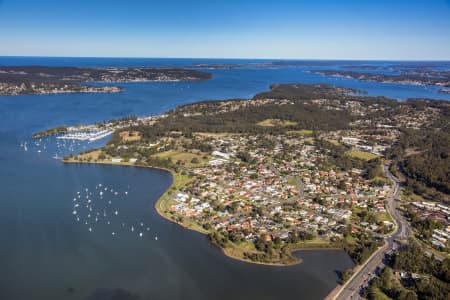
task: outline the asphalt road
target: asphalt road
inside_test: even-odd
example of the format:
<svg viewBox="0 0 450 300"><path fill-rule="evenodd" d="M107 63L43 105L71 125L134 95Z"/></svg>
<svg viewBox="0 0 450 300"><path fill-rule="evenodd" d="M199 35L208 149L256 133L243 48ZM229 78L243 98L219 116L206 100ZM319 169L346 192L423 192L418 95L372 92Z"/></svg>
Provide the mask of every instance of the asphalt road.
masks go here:
<svg viewBox="0 0 450 300"><path fill-rule="evenodd" d="M389 171L389 167L385 165L385 172L389 179L393 182L394 186L393 191L387 200L387 208L396 223L396 231L385 237L385 245L376 251L347 282L340 291L334 298L338 300L358 299L360 298L359 293L363 285L376 270L379 267L383 267L383 259L388 251L395 250L396 246L395 239L407 239L410 231L407 221L403 218L397 209L397 201L400 190L400 181Z"/></svg>

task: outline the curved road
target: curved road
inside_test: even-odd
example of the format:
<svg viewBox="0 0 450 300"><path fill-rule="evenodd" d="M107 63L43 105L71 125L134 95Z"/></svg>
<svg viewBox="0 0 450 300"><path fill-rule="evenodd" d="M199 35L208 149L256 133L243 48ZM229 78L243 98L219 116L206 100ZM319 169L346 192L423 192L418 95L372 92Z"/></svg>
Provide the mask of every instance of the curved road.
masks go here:
<svg viewBox="0 0 450 300"><path fill-rule="evenodd" d="M341 288L332 299L341 300L356 299L360 298L359 293L361 288L369 277L374 274L377 268L383 266L383 260L387 252L395 250L397 246L395 242L396 239L407 239L410 231L407 221L402 217L397 209L396 203L400 190L400 182L389 170L389 166L385 164L384 169L387 176L393 183L394 187L393 191L387 200L387 208L393 219L396 226L396 231L385 237L385 245L372 254L372 256L361 266L356 270L354 274Z"/></svg>

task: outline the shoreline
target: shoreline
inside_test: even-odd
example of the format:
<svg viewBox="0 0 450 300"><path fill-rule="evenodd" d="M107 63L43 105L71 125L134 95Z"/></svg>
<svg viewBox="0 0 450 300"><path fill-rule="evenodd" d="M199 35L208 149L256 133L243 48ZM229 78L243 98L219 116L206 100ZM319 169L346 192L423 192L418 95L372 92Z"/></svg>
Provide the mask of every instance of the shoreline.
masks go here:
<svg viewBox="0 0 450 300"><path fill-rule="evenodd" d="M112 89L101 89L109 86L100 86L96 89L92 90L87 89L83 90L61 90L53 91L49 90L45 91L27 92L13 93L0 93L0 96L30 96L51 95L72 94L77 94L77 93L81 94L92 93L92 94L99 93L119 93L123 92L124 89L121 87L117 87L113 86Z"/></svg>
<svg viewBox="0 0 450 300"><path fill-rule="evenodd" d="M27 65L23 66L0 66L0 95L18 95L49 94L87 92L122 92L124 88L120 85L130 82L168 82L193 81L210 80L213 74L207 72L177 67L162 68L148 67L139 68L135 67L90 67L60 66L46 66ZM117 87L110 84L120 84ZM11 73L13 77L7 76Z"/></svg>
<svg viewBox="0 0 450 300"><path fill-rule="evenodd" d="M90 164L94 165L96 164L116 166L121 166L146 168L165 171L170 173L172 177L172 182L165 192L155 201L154 208L159 215L168 221L178 225L185 229L194 231L207 236L210 232L199 226L194 226L191 224L186 224L173 219L171 215L164 211L162 205L167 201L168 194L170 190L176 183L177 175L173 170L165 168L140 165L128 162L118 162L116 163L108 161L85 161L63 160L61 161L65 164ZM216 245L210 241L211 245L218 248L227 257L242 262L258 265L277 267L288 267L297 265L302 263L302 259L294 256L292 253L305 250L342 250L342 248L332 244L333 243L321 243L314 242L312 247L308 247L308 243L305 243L288 246L290 256L292 257L293 261L288 263L252 261L232 254L232 249L239 249L239 247L231 247L223 248Z"/></svg>

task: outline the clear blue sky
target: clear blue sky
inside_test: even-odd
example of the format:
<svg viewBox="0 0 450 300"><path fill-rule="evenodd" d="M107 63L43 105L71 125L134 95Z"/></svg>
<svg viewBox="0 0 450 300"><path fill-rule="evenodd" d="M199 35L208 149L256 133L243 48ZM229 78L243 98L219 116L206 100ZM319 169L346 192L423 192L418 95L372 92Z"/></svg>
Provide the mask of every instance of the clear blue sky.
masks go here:
<svg viewBox="0 0 450 300"><path fill-rule="evenodd" d="M319 0L310 1L220 0L197 1L179 0L148 1L130 0L126 1L100 0L49 1L45 0L0 0L0 55L69 56L159 57L251 58L363 59L411 59L450 60L450 0L428 0L337 0L333 1Z"/></svg>

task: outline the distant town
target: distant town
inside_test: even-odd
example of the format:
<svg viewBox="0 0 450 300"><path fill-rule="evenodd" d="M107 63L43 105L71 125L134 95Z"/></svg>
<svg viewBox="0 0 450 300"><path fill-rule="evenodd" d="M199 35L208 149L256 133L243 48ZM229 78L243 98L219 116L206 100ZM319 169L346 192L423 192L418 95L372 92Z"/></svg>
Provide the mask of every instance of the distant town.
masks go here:
<svg viewBox="0 0 450 300"><path fill-rule="evenodd" d="M364 81L373 81L385 83L412 84L413 85L427 85L436 86L440 88L439 92L444 93L450 93L450 71L446 70L437 70L427 65L418 65L413 64L409 65L372 66L370 65L356 66L345 66L343 70L311 70L310 72L322 75L356 79ZM353 68L360 69L353 71Z"/></svg>
<svg viewBox="0 0 450 300"><path fill-rule="evenodd" d="M108 83L141 82L154 82L187 81L206 80L210 79L211 75L207 73L192 70L169 68L150 68L146 67L138 68L120 68L116 67L104 68L55 67L31 66L0 66L0 95L44 94L65 93L121 92L123 87L113 86L98 86L86 84L95 82Z"/></svg>

